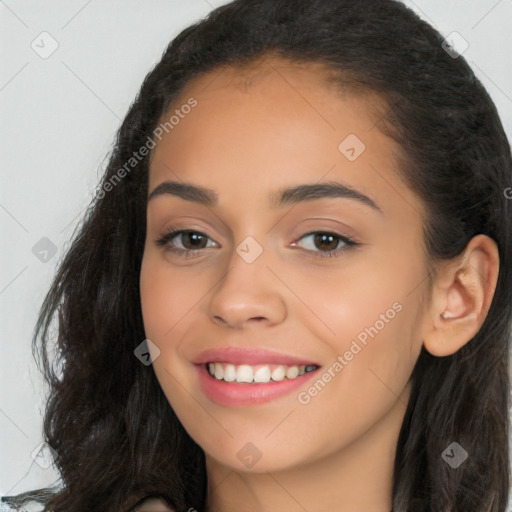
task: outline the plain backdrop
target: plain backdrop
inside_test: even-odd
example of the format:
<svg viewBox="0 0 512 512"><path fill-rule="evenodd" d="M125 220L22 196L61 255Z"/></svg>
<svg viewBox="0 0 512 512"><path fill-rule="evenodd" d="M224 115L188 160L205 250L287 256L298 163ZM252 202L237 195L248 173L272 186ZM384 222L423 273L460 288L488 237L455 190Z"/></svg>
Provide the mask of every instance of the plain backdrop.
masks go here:
<svg viewBox="0 0 512 512"><path fill-rule="evenodd" d="M37 454L42 441L41 430L45 388L32 356L30 342L38 311L57 265L69 244L73 231L94 193L115 135L146 74L160 58L169 41L187 26L205 16L211 9L228 2L209 0L118 0L30 1L0 0L0 87L1 153L0 226L2 243L0 281L1 338L0 383L0 495L14 494L53 483L58 477L56 470ZM415 0L404 2L446 36L457 31L469 45L463 54L496 103L508 136L512 141L512 0Z"/></svg>

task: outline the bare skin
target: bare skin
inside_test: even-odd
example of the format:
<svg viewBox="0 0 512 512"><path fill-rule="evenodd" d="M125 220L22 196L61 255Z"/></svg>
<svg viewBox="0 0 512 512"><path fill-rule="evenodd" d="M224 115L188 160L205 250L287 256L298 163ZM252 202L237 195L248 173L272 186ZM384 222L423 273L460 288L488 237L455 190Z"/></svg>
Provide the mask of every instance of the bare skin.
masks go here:
<svg viewBox="0 0 512 512"><path fill-rule="evenodd" d="M481 234L471 240L462 258L438 265L437 279L430 283L422 243L423 207L419 198L400 180L392 154L400 148L376 128L367 97L342 96L324 82L321 72L312 66L300 67L274 57L245 70L228 68L214 71L190 82L174 103L173 110L194 97L198 105L158 142L151 156L149 192L165 181L188 182L215 190L219 204L207 206L165 193L148 201L146 242L140 278L142 307L146 336L161 350L152 367L167 398L188 433L205 451L209 484L208 512L232 511L387 512L391 509L391 486L396 445L410 391L410 376L422 346L438 357L455 352L475 335L486 317L496 282L499 263L496 243ZM193 360L206 348L228 346L269 349L320 363L317 377L299 390L262 404L238 407L221 406L211 401L201 389ZM343 183L370 198L381 211L350 197L322 197L274 208L269 200L283 188L329 182ZM194 249L187 235L176 235L166 248L154 243L172 227L203 233L204 247L186 257L169 248ZM250 235L264 251L249 264L235 250ZM262 457L250 468L236 455L249 442ZM310 233L330 233L355 240L360 245L349 247L339 237L325 247ZM344 357L360 334L372 325L376 331L354 356ZM338 147L352 133L366 146L356 158L358 146ZM332 377L316 394L307 390L326 372ZM343 357L342 371L334 370L338 356ZM336 257L318 256L342 248Z"/></svg>
<svg viewBox="0 0 512 512"><path fill-rule="evenodd" d="M149 498L145 500L136 508L134 512L167 512L171 510L163 499L155 497L153 498Z"/></svg>

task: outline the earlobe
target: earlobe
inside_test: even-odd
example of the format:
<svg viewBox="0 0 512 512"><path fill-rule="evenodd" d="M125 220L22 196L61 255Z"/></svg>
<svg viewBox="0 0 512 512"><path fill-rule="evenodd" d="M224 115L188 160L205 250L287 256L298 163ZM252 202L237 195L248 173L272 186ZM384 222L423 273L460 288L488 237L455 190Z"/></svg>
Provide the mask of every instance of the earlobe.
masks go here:
<svg viewBox="0 0 512 512"><path fill-rule="evenodd" d="M496 286L499 268L499 255L496 243L490 238L484 235L477 235L471 239L462 255L455 260L442 264L433 286L433 291L429 310L430 318L423 334L423 342L426 350L433 355L440 357L453 354L472 339L478 332L484 322L491 304Z"/></svg>

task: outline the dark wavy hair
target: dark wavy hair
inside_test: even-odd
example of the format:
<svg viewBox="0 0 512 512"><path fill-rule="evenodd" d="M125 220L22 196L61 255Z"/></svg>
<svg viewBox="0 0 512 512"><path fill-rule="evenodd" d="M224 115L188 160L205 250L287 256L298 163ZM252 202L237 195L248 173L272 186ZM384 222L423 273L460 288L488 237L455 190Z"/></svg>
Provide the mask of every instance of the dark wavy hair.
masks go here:
<svg viewBox="0 0 512 512"><path fill-rule="evenodd" d="M168 46L161 59L145 79L118 132L102 182L72 240L43 303L31 344L50 389L44 420L44 439L56 452L55 463L61 475L62 487L34 492L51 512L105 511L123 512L150 495L162 495L176 511L206 510L207 482L204 452L187 434L165 397L151 366L144 366L134 355L134 350L145 338L139 292L139 276L145 239L149 154L113 186L108 186L137 149L145 145L165 113L193 77L225 67L248 66L264 56L277 55L293 63L318 63L331 71L341 89L354 94L376 93L385 105L375 126L400 144L399 172L403 181L420 196L428 214L424 226L424 242L430 264L458 256L473 236L483 233L497 242L500 260L498 282L488 315L477 335L453 355L435 358L423 348L411 375L412 389L397 445L392 490L393 512L506 511L509 486L509 348L512 313L512 201L505 196L512 185L511 149L492 100L463 57L456 58L442 47L443 37L402 3L392 0L237 0L212 10L206 18L183 30ZM470 457L455 471L440 456L452 441L460 442ZM57 350L53 358L50 353L51 321L58 321ZM5 499L20 506L32 494Z"/></svg>

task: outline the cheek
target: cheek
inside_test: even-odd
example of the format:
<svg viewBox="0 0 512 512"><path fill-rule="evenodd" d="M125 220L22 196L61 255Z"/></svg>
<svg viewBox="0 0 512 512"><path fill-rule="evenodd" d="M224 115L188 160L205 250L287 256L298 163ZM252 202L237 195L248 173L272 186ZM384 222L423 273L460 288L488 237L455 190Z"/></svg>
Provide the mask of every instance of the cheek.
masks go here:
<svg viewBox="0 0 512 512"><path fill-rule="evenodd" d="M395 400L408 381L421 347L417 322L421 291L422 259L420 254L400 253L382 251L377 255L369 254L352 256L330 273L304 274L294 281L296 294L306 298L310 313L301 316L301 323L333 354L325 370L332 369L324 378L330 382L324 386L320 383L318 389L326 389L322 398L314 399L316 404L341 403L353 410L368 414L372 407L376 411ZM343 416L343 409L338 412Z"/></svg>
<svg viewBox="0 0 512 512"><path fill-rule="evenodd" d="M339 334L330 342L333 356L321 370L317 378L298 396L300 420L296 422L294 433L306 440L313 423L323 417L328 425L323 428L320 445L316 447L317 453L329 453L333 448L348 444L370 428L390 411L406 388L418 354L417 346L412 341L414 327L411 318L415 313L414 301L408 299L401 304L402 308L391 309L385 321L376 322L375 313L386 313L385 302L374 304L364 303L369 312L365 312L363 322L356 304L345 303L346 313L336 326ZM358 319L350 318L350 312L358 315ZM349 330L357 335L345 335ZM405 407L406 398L400 398Z"/></svg>
<svg viewBox="0 0 512 512"><path fill-rule="evenodd" d="M358 338L363 342L370 336L367 330L383 332L389 331L389 325L400 323L402 318L416 313L415 307L418 297L412 292L420 282L417 276L421 275L421 258L400 258L390 250L388 255L383 251L353 253L346 257L341 257L339 263L330 267L310 267L306 273L302 268L291 267L279 269L282 280L288 283L292 283L293 291L299 301L293 300L289 302L291 315L296 310L299 321L318 338L340 353L348 349L352 340Z"/></svg>
<svg viewBox="0 0 512 512"><path fill-rule="evenodd" d="M381 272L369 272L368 266L366 277L355 280L338 301L331 297L333 326L336 336L332 337L331 347L336 355L332 365L336 377L332 378L325 396L318 401L317 405L338 404L339 408L333 407L334 414L343 423L353 421L357 417L362 430L388 409L403 391L408 382L421 348L421 340L419 336L419 327L415 321L419 312L419 288L411 292L417 284L415 278L417 271L411 267L409 271L395 272ZM355 416L345 415L350 410Z"/></svg>
<svg viewBox="0 0 512 512"><path fill-rule="evenodd" d="M142 262L140 276L140 293L142 313L146 337L158 346L161 355L153 361L153 369L163 391L172 407L177 411L186 410L186 403L182 403L182 389L176 382L186 382L186 376L182 374L184 368L183 363L174 356L179 349L180 341L184 331L189 327L187 314L198 300L194 295L194 286L183 286L182 282L187 278L180 272L172 272L170 267L161 256L154 251L145 251Z"/></svg>
<svg viewBox="0 0 512 512"><path fill-rule="evenodd" d="M150 256L148 257L145 253L142 263L140 277L140 293L142 314L146 335L149 339L155 339L159 337L164 328L164 317L161 313L167 309L166 304L169 299L166 289L160 275L159 268ZM171 307L168 311L172 311Z"/></svg>
<svg viewBox="0 0 512 512"><path fill-rule="evenodd" d="M195 286L187 272L174 271L161 255L157 254L153 251L148 251L143 257L140 276L140 295L143 320L147 337L151 339L152 335L157 341L167 339L170 333L181 319L192 309L199 299L200 290Z"/></svg>

